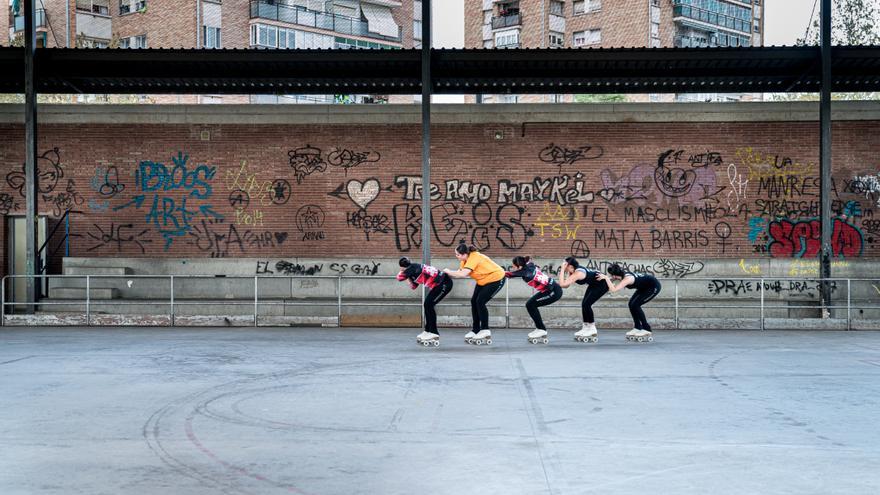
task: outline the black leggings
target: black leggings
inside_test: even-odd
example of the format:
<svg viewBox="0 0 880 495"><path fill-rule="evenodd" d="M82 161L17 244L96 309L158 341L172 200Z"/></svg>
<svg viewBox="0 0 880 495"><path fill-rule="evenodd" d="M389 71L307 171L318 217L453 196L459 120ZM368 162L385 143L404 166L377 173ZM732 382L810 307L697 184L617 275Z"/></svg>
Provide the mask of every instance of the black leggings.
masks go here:
<svg viewBox="0 0 880 495"><path fill-rule="evenodd" d="M563 291L559 284L553 284L552 288L544 292L540 292L533 295L526 303L526 309L533 320L537 329L546 330L545 326L538 308L544 306L551 304L559 300L562 296Z"/></svg>
<svg viewBox="0 0 880 495"><path fill-rule="evenodd" d="M582 301L582 313L583 321L587 323L595 323L594 314L591 306L609 291L606 281L601 281L598 283L589 284Z"/></svg>
<svg viewBox="0 0 880 495"><path fill-rule="evenodd" d="M425 330L430 333L439 334L437 327L437 315L435 310L435 306L446 297L453 287L453 282L450 276L444 276L443 281L428 292L424 301Z"/></svg>
<svg viewBox="0 0 880 495"><path fill-rule="evenodd" d="M477 334L480 330L489 328L489 318L487 304L504 286L506 279L501 280L481 286L477 285L474 290L471 300L471 304L473 321L473 332Z"/></svg>
<svg viewBox="0 0 880 495"><path fill-rule="evenodd" d="M646 319L645 313L641 308L641 306L652 300L661 291L661 286L658 281L653 287L642 289L638 289L632 296L629 301L629 307L634 323L634 328L637 329L651 331L651 328Z"/></svg>

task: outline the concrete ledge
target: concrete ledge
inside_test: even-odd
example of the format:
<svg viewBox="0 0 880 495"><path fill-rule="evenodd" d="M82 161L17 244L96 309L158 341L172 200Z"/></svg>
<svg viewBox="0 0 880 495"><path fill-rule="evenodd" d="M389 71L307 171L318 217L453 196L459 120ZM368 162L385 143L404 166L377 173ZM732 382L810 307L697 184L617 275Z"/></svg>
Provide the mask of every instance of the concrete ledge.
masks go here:
<svg viewBox="0 0 880 495"><path fill-rule="evenodd" d="M259 316L259 327L286 327L293 326L316 327L387 328L415 329L421 327L421 323L416 319L396 321L394 325L379 325L368 319L343 317L341 322L335 317L281 316ZM679 320L679 328L675 328L675 320L670 318L649 318L654 330L760 330L760 319L697 318ZM820 331L847 331L847 320L838 318L824 319L780 318L765 318L765 330ZM4 326L87 326L86 315L77 313L60 314L6 315L3 322ZM254 327L253 315L189 315L174 317L174 327ZM91 316L90 326L113 327L128 326L161 327L172 326L171 317L166 315L152 316L145 315L102 314ZM501 316L490 316L490 328L497 329L528 330L533 329L533 323L526 317L511 317L510 327L506 327L506 318ZM579 318L546 318L545 323L549 330L573 331L580 328L581 322ZM600 332L608 330L627 330L632 328L632 320L628 318L605 318L596 322ZM471 326L470 317L438 316L438 326L442 329L465 329ZM852 320L851 329L859 331L880 331L880 320Z"/></svg>
<svg viewBox="0 0 880 495"><path fill-rule="evenodd" d="M421 122L421 105L107 105L70 104L66 105L39 105L40 124L118 124L167 125L171 124L194 125L328 125L363 124L416 125ZM744 102L740 103L631 103L609 104L437 104L432 106L432 120L434 124L483 124L637 122L771 122L818 121L819 102ZM832 119L836 121L880 120L880 106L876 102L836 101L832 103ZM24 105L3 104L0 108L0 124L24 124Z"/></svg>

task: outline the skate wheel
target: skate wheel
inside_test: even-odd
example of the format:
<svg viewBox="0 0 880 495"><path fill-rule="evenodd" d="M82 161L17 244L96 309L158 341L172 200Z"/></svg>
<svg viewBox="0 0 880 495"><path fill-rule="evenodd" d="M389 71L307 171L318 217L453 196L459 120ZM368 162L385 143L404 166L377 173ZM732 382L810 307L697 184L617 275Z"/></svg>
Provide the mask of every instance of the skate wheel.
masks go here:
<svg viewBox="0 0 880 495"><path fill-rule="evenodd" d="M596 337L594 337L590 339L591 342L596 343L598 342L598 338Z"/></svg>
<svg viewBox="0 0 880 495"><path fill-rule="evenodd" d="M573 340L579 341L583 340L579 337L577 336L573 338L575 339Z"/></svg>
<svg viewBox="0 0 880 495"><path fill-rule="evenodd" d="M491 345L492 344L492 340L490 339L489 338L486 342L487 345Z"/></svg>
<svg viewBox="0 0 880 495"><path fill-rule="evenodd" d="M640 342L640 343L645 341L645 338L643 337L638 337L638 342Z"/></svg>
<svg viewBox="0 0 880 495"><path fill-rule="evenodd" d="M548 344L549 340L550 339L545 338L541 341L545 344Z"/></svg>
<svg viewBox="0 0 880 495"><path fill-rule="evenodd" d="M537 339L529 339L530 343L535 344L537 344Z"/></svg>
<svg viewBox="0 0 880 495"><path fill-rule="evenodd" d="M479 346L482 345L482 340L477 340L476 339L475 344Z"/></svg>
<svg viewBox="0 0 880 495"><path fill-rule="evenodd" d="M423 341L422 344L424 347L428 347L430 344L431 343L427 341Z"/></svg>
<svg viewBox="0 0 880 495"><path fill-rule="evenodd" d="M434 347L439 347L440 343L439 340L435 340L433 343Z"/></svg>
<svg viewBox="0 0 880 495"><path fill-rule="evenodd" d="M647 340L649 342L653 342L654 338L653 340L653 337L648 337Z"/></svg>

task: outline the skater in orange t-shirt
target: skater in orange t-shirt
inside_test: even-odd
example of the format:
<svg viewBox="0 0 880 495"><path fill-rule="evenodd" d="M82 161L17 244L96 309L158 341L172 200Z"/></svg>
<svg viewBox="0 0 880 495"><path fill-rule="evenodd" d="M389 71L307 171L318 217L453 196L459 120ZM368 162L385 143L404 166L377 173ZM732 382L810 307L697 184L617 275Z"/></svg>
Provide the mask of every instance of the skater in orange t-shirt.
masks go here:
<svg viewBox="0 0 880 495"><path fill-rule="evenodd" d="M473 329L465 335L465 342L480 345L484 343L491 344L491 332L489 328L489 318L487 304L503 287L506 279L504 269L489 258L478 251L476 247L466 245L463 241L455 248L455 256L460 262L460 268L456 270L444 269L444 273L454 278L472 278L477 282L471 300L471 305L473 321Z"/></svg>

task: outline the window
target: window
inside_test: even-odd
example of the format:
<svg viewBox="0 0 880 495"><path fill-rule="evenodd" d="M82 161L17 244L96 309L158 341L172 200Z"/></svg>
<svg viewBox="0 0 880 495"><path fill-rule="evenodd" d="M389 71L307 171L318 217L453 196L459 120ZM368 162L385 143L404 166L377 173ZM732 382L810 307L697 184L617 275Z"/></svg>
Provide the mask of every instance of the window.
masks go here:
<svg viewBox="0 0 880 495"><path fill-rule="evenodd" d="M276 48L277 46L277 27L260 24L255 25L252 25L251 42L253 46Z"/></svg>
<svg viewBox="0 0 880 495"><path fill-rule="evenodd" d="M550 14L560 16L564 16L564 2L557 0L551 0L550 7Z"/></svg>
<svg viewBox="0 0 880 495"><path fill-rule="evenodd" d="M601 29L593 29L595 30L590 30L575 32L573 38L573 45L577 47L597 44L601 43Z"/></svg>
<svg viewBox="0 0 880 495"><path fill-rule="evenodd" d="M518 103L518 95L499 95L498 102L499 103Z"/></svg>
<svg viewBox="0 0 880 495"><path fill-rule="evenodd" d="M495 33L495 46L498 48L512 48L518 46L519 42L519 30L509 30Z"/></svg>
<svg viewBox="0 0 880 495"><path fill-rule="evenodd" d="M491 24L493 16L493 12L490 10L488 10L483 12L483 24Z"/></svg>
<svg viewBox="0 0 880 495"><path fill-rule="evenodd" d="M575 0L573 3L573 11L575 15L583 14L587 12L596 12L601 10L601 0Z"/></svg>
<svg viewBox="0 0 880 495"><path fill-rule="evenodd" d="M146 35L138 35L140 36L135 36L123 38L120 39L119 47L126 49L142 49L147 47Z"/></svg>
<svg viewBox="0 0 880 495"><path fill-rule="evenodd" d="M76 5L76 10L86 12L103 15L109 15L109 0L77 0Z"/></svg>
<svg viewBox="0 0 880 495"><path fill-rule="evenodd" d="M221 39L220 28L204 26L203 31L204 48L214 49L217 48L222 48Z"/></svg>
<svg viewBox="0 0 880 495"><path fill-rule="evenodd" d="M651 36L654 38L659 38L659 34L660 24L652 21L651 26Z"/></svg>
<svg viewBox="0 0 880 495"><path fill-rule="evenodd" d="M348 5L337 3L333 3L333 13L347 17L354 18L358 18L359 14L358 9Z"/></svg>
<svg viewBox="0 0 880 495"><path fill-rule="evenodd" d="M491 39L489 40L484 40L483 48L488 49L494 48L494 43Z"/></svg>
<svg viewBox="0 0 880 495"><path fill-rule="evenodd" d="M79 46L83 48L109 48L109 40L98 39L90 38L81 38L79 41Z"/></svg>
<svg viewBox="0 0 880 495"><path fill-rule="evenodd" d="M418 20L414 20L413 23L413 38L416 40L421 40L422 38L422 21Z"/></svg>
<svg viewBox="0 0 880 495"><path fill-rule="evenodd" d="M564 37L565 37L564 33L556 32L551 31L549 35L549 46L552 48L559 48L564 47L564 42L565 44Z"/></svg>
<svg viewBox="0 0 880 495"><path fill-rule="evenodd" d="M146 10L146 0L120 0L120 14L126 14L134 12L141 12Z"/></svg>

